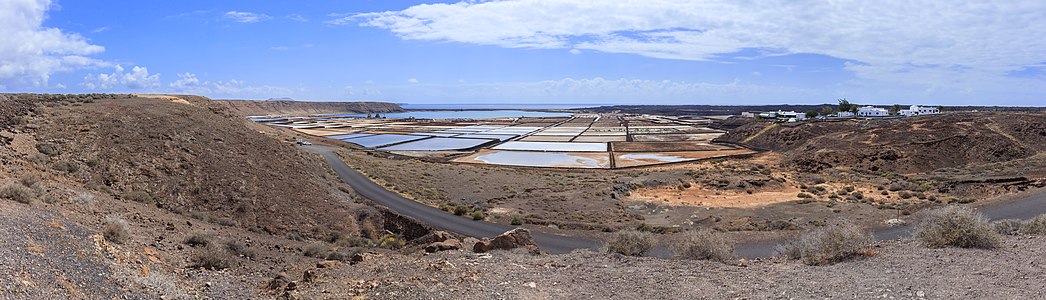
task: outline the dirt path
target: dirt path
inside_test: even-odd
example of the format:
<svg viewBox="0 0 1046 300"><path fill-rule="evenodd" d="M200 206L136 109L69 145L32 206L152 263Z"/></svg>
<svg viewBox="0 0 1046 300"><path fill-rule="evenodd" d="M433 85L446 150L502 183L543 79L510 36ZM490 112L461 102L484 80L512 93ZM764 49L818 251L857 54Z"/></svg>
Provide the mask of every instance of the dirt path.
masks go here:
<svg viewBox="0 0 1046 300"><path fill-rule="evenodd" d="M433 227L468 236L477 237L492 237L513 229L514 227L483 221L475 221L471 219L454 215L438 209L403 197L375 183L365 176L354 170L347 165L329 148L321 146L305 146L304 149L320 154L344 182L348 184L362 196L399 213L417 220ZM581 238L533 232L534 239L541 249L554 254L565 253L578 249L597 249L602 246L601 242Z"/></svg>
<svg viewBox="0 0 1046 300"><path fill-rule="evenodd" d="M748 137L741 141L742 144L747 143L753 140L764 133L772 129L777 127L779 125L776 123L772 123L774 124L769 125L753 135L749 137Z"/></svg>

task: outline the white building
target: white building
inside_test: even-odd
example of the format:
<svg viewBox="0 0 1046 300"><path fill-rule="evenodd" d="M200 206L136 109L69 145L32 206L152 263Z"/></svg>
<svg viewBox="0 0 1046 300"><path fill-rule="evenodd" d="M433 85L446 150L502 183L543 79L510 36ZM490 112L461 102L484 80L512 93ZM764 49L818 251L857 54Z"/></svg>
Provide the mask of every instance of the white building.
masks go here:
<svg viewBox="0 0 1046 300"><path fill-rule="evenodd" d="M902 110L898 111L898 114L904 116L910 116L929 115L940 114L940 110L935 107L921 107L917 105L912 105L908 110Z"/></svg>
<svg viewBox="0 0 1046 300"><path fill-rule="evenodd" d="M741 117L746 118L754 118L757 116L754 113L750 112L742 112L741 115Z"/></svg>
<svg viewBox="0 0 1046 300"><path fill-rule="evenodd" d="M777 116L779 115L775 112L765 112L759 114L759 117L764 118L769 118L771 119L779 117Z"/></svg>
<svg viewBox="0 0 1046 300"><path fill-rule="evenodd" d="M779 111L774 114L776 114L778 118L790 119L794 119L798 121L804 120L806 119L806 115L807 114L793 111L780 111L779 109Z"/></svg>
<svg viewBox="0 0 1046 300"><path fill-rule="evenodd" d="M854 113L847 111L842 111L844 112L839 112L834 115L835 118L850 118L854 117Z"/></svg>
<svg viewBox="0 0 1046 300"><path fill-rule="evenodd" d="M860 107L857 112L857 116L864 117L884 117L889 116L888 110L871 106L866 106L864 107Z"/></svg>

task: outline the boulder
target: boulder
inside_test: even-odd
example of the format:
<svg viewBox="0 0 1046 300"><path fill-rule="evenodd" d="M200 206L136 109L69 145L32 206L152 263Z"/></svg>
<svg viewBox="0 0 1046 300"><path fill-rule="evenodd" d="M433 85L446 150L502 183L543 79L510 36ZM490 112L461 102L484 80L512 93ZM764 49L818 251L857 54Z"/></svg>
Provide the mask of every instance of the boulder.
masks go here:
<svg viewBox="0 0 1046 300"><path fill-rule="evenodd" d="M484 253L493 250L508 250L518 248L522 248L526 249L531 253L536 254L540 253L540 249L534 241L529 231L523 228L517 228L490 239L484 239L476 243L473 248L473 251L477 253Z"/></svg>
<svg viewBox="0 0 1046 300"><path fill-rule="evenodd" d="M381 254L375 253L364 252L360 252L353 255L350 259L350 264L354 265L358 263L370 260L381 256Z"/></svg>
<svg viewBox="0 0 1046 300"><path fill-rule="evenodd" d="M268 290L282 290L291 283L291 281L285 272L279 272L274 278L270 280L267 286Z"/></svg>
<svg viewBox="0 0 1046 300"><path fill-rule="evenodd" d="M327 269L336 267L341 264L341 262L334 260L325 260L317 262L316 267L320 269Z"/></svg>
<svg viewBox="0 0 1046 300"><path fill-rule="evenodd" d="M426 246L424 250L429 253L440 252L438 251L454 250L458 250L462 248L462 245L460 241L456 239L448 239L448 240L436 242L430 244Z"/></svg>

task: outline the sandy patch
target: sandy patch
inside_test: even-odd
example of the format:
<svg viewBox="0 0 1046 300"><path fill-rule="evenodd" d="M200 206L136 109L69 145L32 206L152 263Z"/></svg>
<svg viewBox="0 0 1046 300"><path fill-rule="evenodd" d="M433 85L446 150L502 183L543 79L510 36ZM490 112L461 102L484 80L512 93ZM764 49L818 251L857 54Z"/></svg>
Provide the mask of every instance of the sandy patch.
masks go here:
<svg viewBox="0 0 1046 300"><path fill-rule="evenodd" d="M797 196L800 191L798 187L788 186L780 190L768 191L755 191L751 194L741 191L719 191L696 187L680 190L674 186L669 186L633 191L630 200L665 204L725 208L753 208L778 203L799 200Z"/></svg>
<svg viewBox="0 0 1046 300"><path fill-rule="evenodd" d="M615 153L615 166L620 167L629 167L655 164L690 161L694 160L735 155L741 154L754 153L754 151L742 149L736 150L708 151L663 152L629 153Z"/></svg>

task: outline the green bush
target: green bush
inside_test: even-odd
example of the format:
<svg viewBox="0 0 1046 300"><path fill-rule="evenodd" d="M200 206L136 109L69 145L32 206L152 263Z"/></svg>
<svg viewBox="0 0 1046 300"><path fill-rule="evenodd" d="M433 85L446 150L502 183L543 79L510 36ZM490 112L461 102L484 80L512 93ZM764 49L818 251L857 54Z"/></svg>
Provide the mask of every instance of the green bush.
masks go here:
<svg viewBox="0 0 1046 300"><path fill-rule="evenodd" d="M915 237L921 241L924 246L932 248L954 247L991 249L997 247L1001 241L1000 235L996 231L993 225L977 213L966 207L953 206L930 211L916 229Z"/></svg>
<svg viewBox="0 0 1046 300"><path fill-rule="evenodd" d="M625 230L616 233L613 239L607 244L608 252L613 253L617 253L630 256L640 256L650 250L655 245L656 241L652 234L636 230Z"/></svg>
<svg viewBox="0 0 1046 300"><path fill-rule="evenodd" d="M477 221L485 219L485 214L481 211L474 211L472 214L472 219Z"/></svg>
<svg viewBox="0 0 1046 300"><path fill-rule="evenodd" d="M816 229L803 235L797 239L782 246L776 251L791 259L798 259L809 265L825 265L839 262L864 255L865 249L872 241L871 235L855 225L851 224L838 224Z"/></svg>
<svg viewBox="0 0 1046 300"><path fill-rule="evenodd" d="M524 224L524 221L522 217L516 216L511 220L511 225L516 226L520 226Z"/></svg>
<svg viewBox="0 0 1046 300"><path fill-rule="evenodd" d="M378 246L383 248L394 249L398 249L402 248L406 245L406 241L404 240L402 236L393 234L384 234L381 239Z"/></svg>
<svg viewBox="0 0 1046 300"><path fill-rule="evenodd" d="M454 211L453 212L455 215L462 216L468 213L468 207L462 205L458 205L454 207Z"/></svg>

